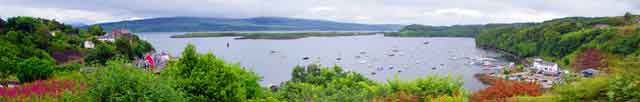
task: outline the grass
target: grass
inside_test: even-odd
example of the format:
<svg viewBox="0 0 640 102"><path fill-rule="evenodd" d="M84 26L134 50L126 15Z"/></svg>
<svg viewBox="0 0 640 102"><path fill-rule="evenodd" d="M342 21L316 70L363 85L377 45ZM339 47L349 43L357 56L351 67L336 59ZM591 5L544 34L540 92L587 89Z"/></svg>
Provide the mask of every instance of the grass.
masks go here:
<svg viewBox="0 0 640 102"><path fill-rule="evenodd" d="M353 32L264 32L266 33L258 32L250 32L246 33L240 32L196 32L192 33L188 33L180 35L175 35L170 37L173 38L190 38L211 37L239 37L234 39L296 39L308 37L326 37L347 36L369 35L373 35L377 33L373 33Z"/></svg>

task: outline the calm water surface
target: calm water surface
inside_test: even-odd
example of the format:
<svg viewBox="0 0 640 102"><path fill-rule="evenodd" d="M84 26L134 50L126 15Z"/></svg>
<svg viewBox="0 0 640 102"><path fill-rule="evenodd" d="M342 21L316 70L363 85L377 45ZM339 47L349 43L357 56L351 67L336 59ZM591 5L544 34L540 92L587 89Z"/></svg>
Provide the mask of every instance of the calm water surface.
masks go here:
<svg viewBox="0 0 640 102"><path fill-rule="evenodd" d="M137 34L142 38L152 43L155 48L160 51L167 51L175 56L179 56L181 52L188 43L196 45L198 51L202 53L206 52L210 52L223 59L228 62L237 63L248 69L252 70L265 78L260 82L262 85L277 84L290 79L293 67L297 65L306 65L312 63L319 63L324 66L328 66L339 65L345 69L358 72L376 81L384 82L388 79L392 78L397 74L400 79L413 79L420 77L431 75L450 75L454 77L460 77L464 82L464 87L469 90L474 91L487 87L473 77L473 74L483 71L479 66L469 65L469 60L462 58L463 57L495 56L495 53L476 48L475 43L473 38L408 38L386 37L381 35L359 36L337 37L313 37L290 40L235 40L231 37L203 38L168 38L172 35L182 34L184 33L173 33L160 32L156 33L143 33ZM309 57L309 60L303 60L304 57ZM382 67L385 70L377 70ZM370 74L373 72L377 73L374 75ZM423 42L430 42L428 45ZM229 43L230 47L225 46Z"/></svg>

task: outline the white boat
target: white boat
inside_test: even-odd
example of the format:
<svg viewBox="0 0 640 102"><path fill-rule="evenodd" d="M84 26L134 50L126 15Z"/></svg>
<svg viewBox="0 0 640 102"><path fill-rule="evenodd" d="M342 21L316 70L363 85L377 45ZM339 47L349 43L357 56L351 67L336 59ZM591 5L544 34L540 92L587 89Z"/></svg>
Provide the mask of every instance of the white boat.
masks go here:
<svg viewBox="0 0 640 102"><path fill-rule="evenodd" d="M366 60L362 60L358 62L362 64L367 63L367 61Z"/></svg>

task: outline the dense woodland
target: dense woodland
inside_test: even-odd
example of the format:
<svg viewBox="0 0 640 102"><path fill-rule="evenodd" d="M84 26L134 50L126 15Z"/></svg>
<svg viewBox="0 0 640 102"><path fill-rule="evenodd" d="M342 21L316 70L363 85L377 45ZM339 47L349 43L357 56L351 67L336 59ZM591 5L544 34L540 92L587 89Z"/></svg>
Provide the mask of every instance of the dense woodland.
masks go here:
<svg viewBox="0 0 640 102"><path fill-rule="evenodd" d="M15 88L0 88L0 101L67 101L82 102L139 101L202 102L220 101L227 102L311 102L461 102L474 101L483 102L504 101L565 102L598 101L631 102L640 101L640 78L638 74L640 66L640 34L637 20L638 16L629 14L619 17L600 17L596 18L574 17L551 20L542 23L512 24L476 28L472 26L460 28L469 30L436 30L446 32L480 32L475 36L478 46L489 46L515 53L520 56L529 57L537 56L560 63L566 69L574 71L586 68L594 68L605 71L603 75L591 78L567 78L566 82L548 90L540 90L539 84L496 80L491 87L474 93L469 92L462 88L462 82L459 78L443 76L426 76L412 80L391 79L386 82L376 82L356 72L345 71L340 66L326 67L319 65L298 66L293 69L291 79L276 86L259 85L260 76L236 64L230 64L210 53L203 54L195 51L195 46L189 44L178 58L171 60L165 70L157 74L131 64L132 60L139 58L145 53L154 50L151 45L135 36L120 38L113 42L98 41L97 37L106 34L100 26L92 26L85 29L76 29L56 21L29 17L15 17L0 21L0 62L0 80L4 82L18 80L22 86ZM96 43L95 48L82 48L82 42L91 41ZM404 29L420 29L409 26Z"/></svg>

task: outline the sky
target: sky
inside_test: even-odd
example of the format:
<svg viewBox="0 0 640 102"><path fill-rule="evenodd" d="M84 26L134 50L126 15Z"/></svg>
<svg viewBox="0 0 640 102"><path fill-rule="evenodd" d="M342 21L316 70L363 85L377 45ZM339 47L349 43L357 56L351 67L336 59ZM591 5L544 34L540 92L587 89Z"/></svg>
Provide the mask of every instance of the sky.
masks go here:
<svg viewBox="0 0 640 102"><path fill-rule="evenodd" d="M436 25L453 25L524 22L539 22L552 19L573 16L599 17L604 16L620 16L627 12L640 14L640 0L0 0L0 17L4 18L16 16L31 16L57 20L68 23L77 23L92 24L117 21L161 17L187 16L204 17L242 18L259 17L283 17L313 19L358 23L375 24L413 24Z"/></svg>

